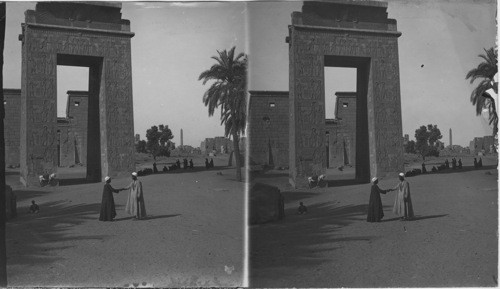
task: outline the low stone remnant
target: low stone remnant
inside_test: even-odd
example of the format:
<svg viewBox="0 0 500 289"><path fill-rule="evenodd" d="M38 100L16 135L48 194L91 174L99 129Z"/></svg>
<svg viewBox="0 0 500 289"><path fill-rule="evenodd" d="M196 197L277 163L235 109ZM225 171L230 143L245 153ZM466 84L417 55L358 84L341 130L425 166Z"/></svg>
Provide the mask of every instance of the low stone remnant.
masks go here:
<svg viewBox="0 0 500 289"><path fill-rule="evenodd" d="M250 190L249 202L250 210L250 224L260 224L280 220L284 218L284 198L280 191L277 187L265 184L259 183L255 183Z"/></svg>

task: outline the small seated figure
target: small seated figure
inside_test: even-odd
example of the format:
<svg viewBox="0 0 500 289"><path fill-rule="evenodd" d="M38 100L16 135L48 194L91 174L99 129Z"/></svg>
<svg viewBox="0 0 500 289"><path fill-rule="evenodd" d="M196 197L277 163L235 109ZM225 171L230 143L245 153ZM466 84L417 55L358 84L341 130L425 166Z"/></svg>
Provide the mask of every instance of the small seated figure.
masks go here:
<svg viewBox="0 0 500 289"><path fill-rule="evenodd" d="M298 214L306 214L307 212L307 208L304 204L303 206L303 202L300 202L300 204L298 210Z"/></svg>
<svg viewBox="0 0 500 289"><path fill-rule="evenodd" d="M32 205L30 206L29 213L39 213L39 206L36 204L34 200L32 200Z"/></svg>

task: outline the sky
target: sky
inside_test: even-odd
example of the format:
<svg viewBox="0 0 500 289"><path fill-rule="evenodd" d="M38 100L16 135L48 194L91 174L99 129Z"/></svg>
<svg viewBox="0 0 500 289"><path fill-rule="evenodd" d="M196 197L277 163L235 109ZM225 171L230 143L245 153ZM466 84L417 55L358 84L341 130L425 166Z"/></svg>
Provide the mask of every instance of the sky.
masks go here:
<svg viewBox="0 0 500 289"><path fill-rule="evenodd" d="M399 45L400 78L402 110L403 133L414 139L415 130L422 125L436 124L441 131L445 145L449 145L449 128L453 133L453 144L468 146L473 137L490 135L492 131L484 117L475 115L475 110L470 101L470 95L474 86L464 79L467 71L477 66L482 60L477 56L495 44L496 28L495 20L496 2L487 0L472 1L460 0L451 1L437 0L427 0L411 1L388 1L388 17L397 19L398 29L402 34L398 41ZM273 2L269 3L252 3L248 4L249 16L249 90L271 90L288 91L288 45L285 41L292 12L301 10L302 2ZM326 84L325 91L342 91L355 88L355 77L350 73L337 75ZM333 74L326 71L325 78Z"/></svg>
<svg viewBox="0 0 500 289"><path fill-rule="evenodd" d="M215 62L211 57L217 55L217 50L229 49L236 45L236 52L245 52L245 3L190 3L128 2L122 4L122 18L130 20L131 30L136 35L131 39L132 51L132 71L134 111L134 130L145 140L145 131L153 125L165 124L169 126L174 136L173 142L180 146L180 130L183 129L183 144L198 147L205 138L224 135L224 129L220 124L220 112L216 111L213 117L208 117L208 110L202 102L202 97L209 84L204 86L198 79L201 72L210 68ZM35 2L8 2L5 47L4 88L20 88L21 80L21 42L17 39L21 32L21 24L24 20L24 11L35 8ZM88 90L88 68L58 66L58 115L64 115L66 103L66 90Z"/></svg>
<svg viewBox="0 0 500 289"><path fill-rule="evenodd" d="M175 144L180 145L180 129L183 129L184 144L198 147L204 138L224 135L224 130L220 123L220 115L217 111L213 117L208 117L208 111L202 102L203 93L209 87L197 80L201 72L210 68L214 61L211 57L217 54L217 50L229 49L236 45L236 52L246 52L249 56L249 90L288 90L288 46L285 42L292 11L300 11L303 2L290 1L286 2L184 2L127 2L122 4L122 17L131 21L131 30L136 34L132 39L132 66L135 132L144 139L146 130L153 125L166 124L172 130ZM496 3L492 0L423 0L415 1L397 0L388 2L388 17L398 20L398 30L403 33L399 40L399 52L403 133L414 139L414 132L420 125L435 124L441 129L444 144L449 145L448 130L453 129L453 144L467 146L472 138L492 134L485 117L475 116L475 110L469 99L473 86L465 78L467 71L477 66L481 60L478 55L494 45L496 32L495 19ZM20 88L21 78L21 44L18 40L24 18L24 11L35 7L35 2L8 2L5 47L4 88ZM64 115L66 90L87 90L89 72L85 69L70 67L58 67L58 113ZM329 68L325 70L327 91L346 91L355 89L355 74L345 70ZM327 113L335 107L327 107Z"/></svg>

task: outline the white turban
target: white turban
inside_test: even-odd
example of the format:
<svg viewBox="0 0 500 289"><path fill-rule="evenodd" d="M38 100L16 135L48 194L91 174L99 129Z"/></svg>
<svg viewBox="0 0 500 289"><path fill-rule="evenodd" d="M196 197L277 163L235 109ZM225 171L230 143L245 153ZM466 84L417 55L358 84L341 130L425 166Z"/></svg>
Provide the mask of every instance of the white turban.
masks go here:
<svg viewBox="0 0 500 289"><path fill-rule="evenodd" d="M108 176L106 176L104 180L105 180L106 183L109 179L110 181L110 177Z"/></svg>
<svg viewBox="0 0 500 289"><path fill-rule="evenodd" d="M403 173L399 173L399 176L404 177L405 177L405 174Z"/></svg>
<svg viewBox="0 0 500 289"><path fill-rule="evenodd" d="M379 179L377 177L373 177L371 181L373 182L371 183L373 183Z"/></svg>
<svg viewBox="0 0 500 289"><path fill-rule="evenodd" d="M137 177L137 173L136 172L132 172L132 176L133 176Z"/></svg>

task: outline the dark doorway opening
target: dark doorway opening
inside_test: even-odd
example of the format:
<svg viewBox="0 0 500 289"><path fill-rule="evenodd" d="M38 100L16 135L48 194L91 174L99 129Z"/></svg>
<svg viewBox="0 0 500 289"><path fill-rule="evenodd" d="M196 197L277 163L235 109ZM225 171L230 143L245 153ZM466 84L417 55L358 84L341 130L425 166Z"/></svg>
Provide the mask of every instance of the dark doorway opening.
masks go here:
<svg viewBox="0 0 500 289"><path fill-rule="evenodd" d="M61 185L89 182L101 182L101 150L100 127L100 116L99 103L101 90L102 58L97 57L80 56L57 54L58 92L58 161L59 165L58 176ZM70 79L81 79L76 83L64 83L68 79L62 79L61 74ZM59 107L60 98L64 104L64 110Z"/></svg>
<svg viewBox="0 0 500 289"><path fill-rule="evenodd" d="M326 149L327 179L334 181L364 181L370 177L369 157L368 112L367 107L369 71L369 58L353 57L325 56L324 67L325 102L325 119L326 139L325 143Z"/></svg>

